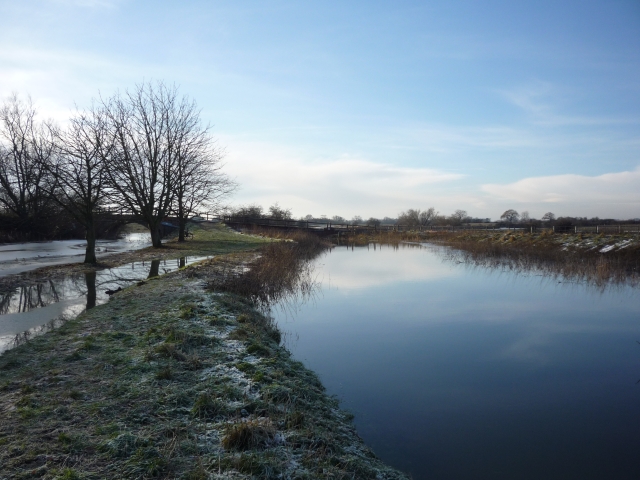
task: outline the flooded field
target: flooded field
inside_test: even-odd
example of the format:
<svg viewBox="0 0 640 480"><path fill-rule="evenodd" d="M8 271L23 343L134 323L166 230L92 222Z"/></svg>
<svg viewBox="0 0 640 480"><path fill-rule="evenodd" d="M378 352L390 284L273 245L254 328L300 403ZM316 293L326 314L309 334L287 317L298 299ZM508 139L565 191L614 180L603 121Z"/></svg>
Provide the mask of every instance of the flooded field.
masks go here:
<svg viewBox="0 0 640 480"><path fill-rule="evenodd" d="M293 306L286 302L273 310L293 355L319 374L329 393L339 396L343 407L353 411L359 434L385 462L412 474L414 479L563 479L640 478L637 448L640 443L640 290L627 286L595 287L545 275L471 266L453 261L445 247L407 246L399 248L372 246L359 248L338 247L316 260L319 290L312 300Z"/></svg>
<svg viewBox="0 0 640 480"><path fill-rule="evenodd" d="M31 336L43 333L55 327L68 318L74 317L85 310L107 301L110 293L146 279L170 272L208 257L183 257L175 260L158 260L131 263L119 267L78 275L69 276L60 280L36 283L18 288L11 292L0 295L0 352Z"/></svg>
<svg viewBox="0 0 640 480"><path fill-rule="evenodd" d="M78 262L83 262L87 242L80 240L61 240L59 241L0 244L0 276L10 275L51 265ZM118 239L114 240L97 240L96 253L98 257L111 253L137 250L151 245L150 233L129 233Z"/></svg>

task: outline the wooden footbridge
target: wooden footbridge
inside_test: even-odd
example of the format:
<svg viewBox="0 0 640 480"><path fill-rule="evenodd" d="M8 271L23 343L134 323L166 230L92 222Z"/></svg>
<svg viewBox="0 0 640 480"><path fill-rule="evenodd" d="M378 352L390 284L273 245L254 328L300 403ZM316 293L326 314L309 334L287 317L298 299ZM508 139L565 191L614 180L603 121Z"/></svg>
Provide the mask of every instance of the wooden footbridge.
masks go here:
<svg viewBox="0 0 640 480"><path fill-rule="evenodd" d="M118 232L125 224L137 223L147 226L142 216L138 215L127 209L120 207L112 208L106 207L108 208L100 208L96 210L96 221L103 222L108 226L107 229ZM160 231L162 237L163 237L177 229L177 219L173 218L167 218L166 221L161 222Z"/></svg>

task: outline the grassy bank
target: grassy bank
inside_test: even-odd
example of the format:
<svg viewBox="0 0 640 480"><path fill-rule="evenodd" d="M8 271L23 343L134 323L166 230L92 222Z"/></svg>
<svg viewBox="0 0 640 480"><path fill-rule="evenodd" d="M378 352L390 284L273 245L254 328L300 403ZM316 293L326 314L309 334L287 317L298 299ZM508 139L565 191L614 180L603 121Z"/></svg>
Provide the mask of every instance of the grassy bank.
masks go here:
<svg viewBox="0 0 640 480"><path fill-rule="evenodd" d="M339 410L337 401L327 395L317 377L279 345L279 332L247 296L232 292L240 284L257 281L244 275L263 266L283 253L265 254L261 265L254 248L265 241L220 229L197 232L194 241L170 247L164 254L180 256L186 252L219 253L213 259L123 290L104 305L92 309L61 327L0 356L0 478L41 478L45 479L110 478L405 478L401 474L383 465L357 436L349 414ZM253 274L264 280L266 273Z"/></svg>
<svg viewBox="0 0 640 480"><path fill-rule="evenodd" d="M457 250L449 252L451 259L480 266L504 268L515 270L538 270L544 273L576 281L583 281L600 286L625 283L635 285L640 284L640 236L631 234L598 234L580 233L576 234L530 233L507 231L482 231L476 232L383 232L379 234L348 237L342 240L362 245L371 242L394 244L402 242L430 242L453 247Z"/></svg>

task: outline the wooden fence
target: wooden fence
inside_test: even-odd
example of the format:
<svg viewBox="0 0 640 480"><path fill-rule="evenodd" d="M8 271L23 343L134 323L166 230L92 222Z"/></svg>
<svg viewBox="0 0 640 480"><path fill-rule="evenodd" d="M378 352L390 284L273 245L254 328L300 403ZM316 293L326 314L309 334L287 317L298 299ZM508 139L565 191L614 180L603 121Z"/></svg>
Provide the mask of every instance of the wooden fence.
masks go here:
<svg viewBox="0 0 640 480"><path fill-rule="evenodd" d="M551 227L519 226L503 227L496 224L471 224L455 226L445 225L410 226L406 225L372 225L334 222L330 221L314 221L236 216L223 216L216 219L228 224L291 229L304 229L326 233L400 232L445 232L468 231L513 231L535 233L546 231L557 233L632 233L636 234L640 233L640 224L620 225L576 226L559 226Z"/></svg>

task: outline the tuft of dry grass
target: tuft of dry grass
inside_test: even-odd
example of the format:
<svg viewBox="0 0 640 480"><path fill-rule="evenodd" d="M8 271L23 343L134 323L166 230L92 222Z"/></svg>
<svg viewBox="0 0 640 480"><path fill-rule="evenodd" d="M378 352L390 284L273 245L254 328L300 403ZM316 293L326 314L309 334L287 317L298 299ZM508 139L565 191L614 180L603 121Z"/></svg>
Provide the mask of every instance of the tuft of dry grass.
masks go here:
<svg viewBox="0 0 640 480"><path fill-rule="evenodd" d="M230 450L244 451L265 448L274 443L276 432L274 427L268 419L257 419L231 425L222 440L222 445L225 449Z"/></svg>

